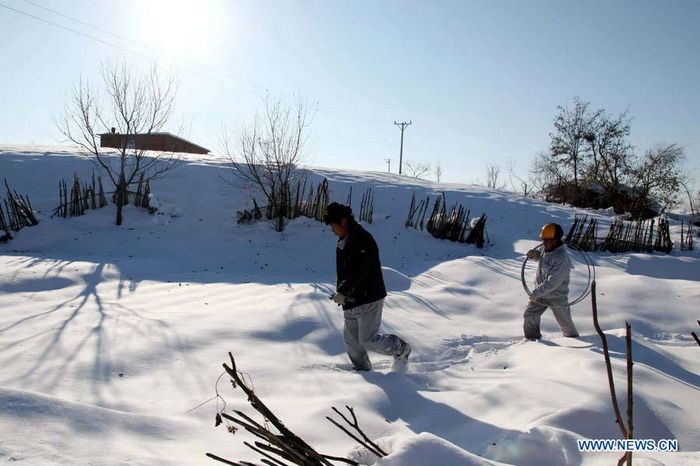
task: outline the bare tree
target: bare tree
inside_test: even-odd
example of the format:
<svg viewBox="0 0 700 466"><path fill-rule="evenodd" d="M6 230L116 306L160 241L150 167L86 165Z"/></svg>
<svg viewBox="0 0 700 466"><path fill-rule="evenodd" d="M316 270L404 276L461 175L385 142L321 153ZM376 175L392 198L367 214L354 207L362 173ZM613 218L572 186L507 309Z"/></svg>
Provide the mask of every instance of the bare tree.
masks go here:
<svg viewBox="0 0 700 466"><path fill-rule="evenodd" d="M439 184L443 172L442 171L441 163L439 160L436 164L434 168L434 173L436 177L436 180Z"/></svg>
<svg viewBox="0 0 700 466"><path fill-rule="evenodd" d="M591 115L588 109L590 102L582 102L579 98L575 98L573 108L557 106L559 112L554 121L554 132L549 134L551 138L550 149L550 155L572 171L574 186L578 192L581 185L581 173L587 153L585 135L590 132L590 124L595 115Z"/></svg>
<svg viewBox="0 0 700 466"><path fill-rule="evenodd" d="M138 183L142 175L145 182L160 178L179 164L181 158L171 153L148 153L134 145L134 136L138 134L149 134L161 131L172 116L177 87L174 77L162 81L155 66L146 74L136 74L130 71L124 63L116 63L112 65L102 64L102 75L105 97L82 78L74 88L69 102L61 115L54 117L54 122L67 141L79 146L109 178L114 188L117 207L116 224L122 225L122 208L127 202L128 186ZM123 137L123 142L116 155L113 150L106 152L100 147L99 134L109 132L112 128Z"/></svg>
<svg viewBox="0 0 700 466"><path fill-rule="evenodd" d="M676 201L682 182L681 164L684 158L684 149L676 144L666 144L647 151L632 171L632 188L633 200L632 213L650 207L651 201L657 201L664 207L672 206Z"/></svg>
<svg viewBox="0 0 700 466"><path fill-rule="evenodd" d="M297 167L305 160L308 142L307 130L313 119L307 104L299 98L294 106L284 105L278 100L271 100L268 95L263 98L264 112L256 116L252 123L241 127L233 141L226 133L223 138L224 150L232 164L235 176L243 182L252 184L260 190L273 210L273 218L277 219L276 229L282 232L289 202L288 196L292 182L298 174Z"/></svg>
<svg viewBox="0 0 700 466"><path fill-rule="evenodd" d="M543 191L547 200L570 202L580 207L613 207L617 213L628 212L635 218L646 218L657 214L658 208L669 207L676 202L680 185L680 163L683 158L683 150L675 144L665 144L649 150L641 156L635 155L635 149L629 142L632 118L626 110L616 116L609 116L605 109L589 110L589 103L576 98L572 109L557 106L559 112L554 121L555 131L550 134L551 142L548 156L535 159L531 172L543 181Z"/></svg>
<svg viewBox="0 0 700 466"><path fill-rule="evenodd" d="M681 178L679 183L686 195L687 202L690 209L690 215L686 226L682 220L681 227L681 235L680 248L683 250L693 250L694 248L693 242L694 232L694 225L697 225L698 219L695 209L695 201L692 194L694 188L688 186L692 183L687 175L686 175Z"/></svg>
<svg viewBox="0 0 700 466"><path fill-rule="evenodd" d="M631 130L631 118L626 111L615 117L607 117L605 110L600 109L588 119L584 137L593 160L593 166L586 168L586 175L589 181L594 181L601 185L610 199L617 199L626 177L629 173L634 156L632 147L627 140Z"/></svg>
<svg viewBox="0 0 700 466"><path fill-rule="evenodd" d="M569 172L546 153L540 151L536 156L531 165L530 172L533 177L533 181L537 187L535 189L539 192L544 195L545 200L549 201L555 198L563 202L567 202L570 200L568 194L567 185L571 180L571 176Z"/></svg>
<svg viewBox="0 0 700 466"><path fill-rule="evenodd" d="M405 162L406 172L408 176L416 178L420 178L425 175L431 171L431 167L429 163L423 162Z"/></svg>
<svg viewBox="0 0 700 466"><path fill-rule="evenodd" d="M692 183L687 176L682 176L679 182L680 187L682 187L687 197L687 201L691 212L691 222L695 220L696 215L695 206L697 201L693 197L692 193L694 189L691 187ZM700 199L700 192L699 190L697 198Z"/></svg>
<svg viewBox="0 0 700 466"><path fill-rule="evenodd" d="M514 192L522 193L526 197L532 194L533 188L532 175L528 179L524 179L517 175L515 173L512 160L508 160L508 175L511 188Z"/></svg>
<svg viewBox="0 0 700 466"><path fill-rule="evenodd" d="M486 186L491 189L502 190L505 188L505 184L500 180L501 168L497 165L487 164L486 169Z"/></svg>

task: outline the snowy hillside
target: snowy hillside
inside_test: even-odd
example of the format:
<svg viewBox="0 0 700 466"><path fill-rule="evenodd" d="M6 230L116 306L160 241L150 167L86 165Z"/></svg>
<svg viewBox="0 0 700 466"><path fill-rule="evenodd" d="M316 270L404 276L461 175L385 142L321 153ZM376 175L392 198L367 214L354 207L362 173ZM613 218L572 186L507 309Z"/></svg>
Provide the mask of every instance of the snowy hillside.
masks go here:
<svg viewBox="0 0 700 466"><path fill-rule="evenodd" d="M327 298L335 288L335 238L327 226L309 219L294 220L281 235L266 223L236 225L236 210L251 207L250 193L231 186L227 165L213 156L189 157L172 178L158 181L150 188L163 207L156 216L131 206L124 209L124 226L115 227L113 205L73 219L49 218L58 201L58 179L90 178L91 163L64 148L0 147L0 174L16 192L28 195L41 224L19 231L13 240L0 246L0 461L31 465L218 465L203 455L208 451L230 459L258 460L243 444L246 434L213 427L218 402L211 400L229 350L252 380L257 393L290 428L323 453L362 458L350 439L325 421L333 406L353 405L366 432L391 454L386 459L365 461L378 466L535 465L614 465L619 453L580 453L575 440L585 438L620 438L611 407L600 341L592 326L590 298L572 308L581 338L561 338L551 312L543 314L543 342L522 342L522 314L528 299L519 281L524 252L536 245L540 225L551 220L569 226L576 212L572 209L474 186L438 184L387 174L311 168L312 178L328 177L332 200L344 202L352 185L355 209L366 187L375 188L374 223L366 226L378 242L388 292L382 329L400 334L414 346L408 374L390 372L390 358L372 354L373 372L353 373L343 347L343 312ZM635 335L635 438L678 439L680 453L635 453L635 465L688 465L700 463L700 349L689 336L700 316L700 253L675 251L669 255L595 253L600 319L609 339L620 396L624 398L624 323L629 320ZM486 212L490 246L484 249L434 239L427 233L403 227L413 192L420 198L441 193L477 213ZM217 386L228 407L257 416L241 394L223 377ZM587 278L582 258L575 256L572 290L581 292Z"/></svg>

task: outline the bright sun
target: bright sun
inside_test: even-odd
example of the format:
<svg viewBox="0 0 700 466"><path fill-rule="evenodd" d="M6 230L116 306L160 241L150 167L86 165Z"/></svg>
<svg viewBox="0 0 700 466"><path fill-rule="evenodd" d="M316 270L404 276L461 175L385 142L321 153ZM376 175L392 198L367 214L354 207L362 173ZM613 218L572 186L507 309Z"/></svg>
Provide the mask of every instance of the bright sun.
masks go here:
<svg viewBox="0 0 700 466"><path fill-rule="evenodd" d="M158 49L167 57L187 59L208 54L210 46L207 31L211 31L216 16L213 11L215 2L207 2L192 0L146 0L139 4L143 11L144 35L149 40L149 45Z"/></svg>

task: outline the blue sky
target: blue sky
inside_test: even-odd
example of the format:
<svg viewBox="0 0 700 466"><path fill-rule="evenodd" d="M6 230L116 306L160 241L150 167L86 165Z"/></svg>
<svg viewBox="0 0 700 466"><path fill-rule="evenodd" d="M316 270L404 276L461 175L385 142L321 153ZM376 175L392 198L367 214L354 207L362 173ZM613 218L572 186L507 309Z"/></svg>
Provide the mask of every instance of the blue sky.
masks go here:
<svg viewBox="0 0 700 466"><path fill-rule="evenodd" d="M484 179L486 164L497 164L505 168L510 160L521 175L537 152L547 149L557 105L569 105L576 96L614 114L628 109L633 116L631 140L640 152L660 142L677 142L685 147L690 173L700 175L700 1L337 1L333 0L193 1L0 0L0 143L58 143L50 113L61 111L71 88L81 76L99 84L100 63L121 59L137 70L154 62L165 72L177 74L180 85L173 129L184 122L190 139L211 149L218 150L223 127L239 124L252 118L265 92L288 101L297 93L319 107L310 130L312 145L309 161L317 165L386 171L388 156L397 170L400 132L393 121L414 121L405 133L404 162L441 162L444 181L470 182Z"/></svg>

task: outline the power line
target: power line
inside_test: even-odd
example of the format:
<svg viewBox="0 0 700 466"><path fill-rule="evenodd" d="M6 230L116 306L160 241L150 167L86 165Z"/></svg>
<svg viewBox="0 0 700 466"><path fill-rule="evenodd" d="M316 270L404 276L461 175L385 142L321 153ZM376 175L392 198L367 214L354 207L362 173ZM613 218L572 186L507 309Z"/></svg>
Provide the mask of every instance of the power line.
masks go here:
<svg viewBox="0 0 700 466"><path fill-rule="evenodd" d="M187 72L209 79L217 81L223 84L230 84L225 81L228 80L236 82L243 87L248 86L248 90L259 95L265 92L273 92L276 94L287 97L293 97L288 94L278 91L272 90L263 85L257 84L251 81L246 82L212 69L208 69L199 64L179 57L175 57L171 60L163 60L152 55L143 55L124 48L112 43L101 41L115 48L131 53L135 53L140 56L172 66L180 70ZM162 53L161 49L132 39L126 36L100 27L93 24L52 9L29 0L23 0L24 2L80 24L140 47L150 50L157 53ZM194 71L190 69L185 69L177 65L177 61L182 64L218 75L219 77L210 76L204 73Z"/></svg>
<svg viewBox="0 0 700 466"><path fill-rule="evenodd" d="M294 98L295 96L284 92L271 89L266 86L248 81L247 85L241 80L215 70L208 69L197 63L177 57L172 61L167 61L159 58L130 50L113 43L88 34L83 33L74 29L8 6L1 4L0 5L18 13L96 41L114 48L151 60L172 66L180 70L225 84L229 84L226 80L237 82L243 88L258 95L271 92L285 98ZM115 33L111 31L53 9L44 6L29 0L22 0L26 3L72 21L140 47L158 53L162 52L158 48L134 40L124 35ZM321 111L341 117L349 118L366 119L366 116L344 111L337 110L332 107L318 104L317 108ZM202 72L178 66L177 62L201 70L218 75L220 77L214 77ZM379 117L369 117L380 121Z"/></svg>
<svg viewBox="0 0 700 466"><path fill-rule="evenodd" d="M152 55L139 52L75 29L10 6L0 3L0 7L13 11L19 14L97 42L102 44L148 60L171 66L179 70L226 85L234 83L243 89L261 96L271 92L285 98L294 98L294 96L253 82L245 82L221 72L214 70L208 69L199 64L177 57L172 60L165 60ZM29 0L22 0L26 3L72 21L140 47L156 52L161 52L157 48L134 40L124 35L118 34L90 23L44 6ZM372 119L378 121L385 121L383 118L363 115L336 109L328 106L317 104L318 110L338 117L362 120ZM402 129L401 151L399 169L401 174L402 161L403 135L404 128L412 123L404 123ZM219 76L213 76L207 73L213 73ZM440 148L441 152L446 149Z"/></svg>
<svg viewBox="0 0 700 466"><path fill-rule="evenodd" d="M231 84L225 80L236 81L239 86L259 95L263 95L263 91L270 91L268 88L254 83L245 84L241 81L213 70L207 70L220 75L222 77L215 77L194 69L189 69L178 64L178 62L192 68L205 69L201 65L178 58L173 61L146 54L123 47L114 43L57 23L41 17L32 14L0 3L0 6L20 14L101 43L108 46L140 57L148 60L171 66L179 70L193 74L201 77L219 82L223 84ZM34 3L27 0L22 0L28 3L68 19L97 30L104 33L129 42L138 46L149 49L155 52L160 52L160 50L151 46L133 40L125 36L117 34L89 23L40 5ZM284 93L275 91L276 94L285 95Z"/></svg>
<svg viewBox="0 0 700 466"><path fill-rule="evenodd" d="M24 2L47 11L96 30L138 46L149 49L156 52L162 52L158 48L134 40L128 37L100 27L90 23L68 15L29 0L23 0ZM202 65L180 58L176 58L177 61L198 68L205 69ZM215 70L208 69L210 71L220 75L227 79L240 81ZM250 82L251 85L265 91L270 91L268 87ZM276 93L288 97L294 97L280 91L273 91ZM351 115L360 118L366 118L358 114L352 114L345 111L346 115ZM330 107L326 107L325 111L331 113L335 112ZM339 113L335 113L341 116Z"/></svg>
<svg viewBox="0 0 700 466"><path fill-rule="evenodd" d="M97 30L104 33L118 38L124 40L141 47L148 48L155 50L152 46L135 41L127 37L102 28L76 18L70 16L53 9L47 7L29 0L23 0L24 2L49 12L53 13L62 17Z"/></svg>
<svg viewBox="0 0 700 466"><path fill-rule="evenodd" d="M76 30L45 19L12 7L0 3L0 7L2 7L20 14L54 26L82 36L102 43L112 47L119 48L119 47L111 43L90 35L81 32ZM129 51L144 58L151 59L147 56L137 52Z"/></svg>

